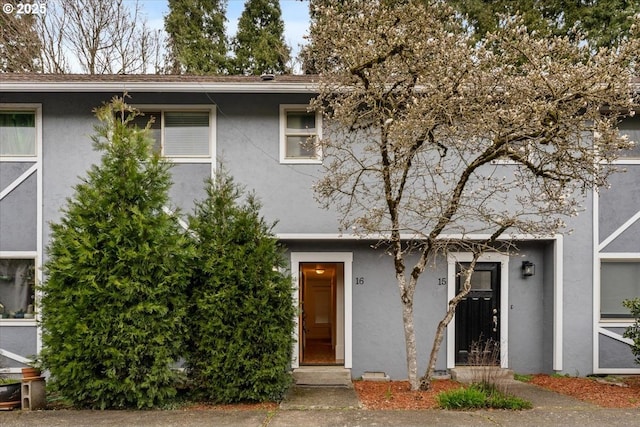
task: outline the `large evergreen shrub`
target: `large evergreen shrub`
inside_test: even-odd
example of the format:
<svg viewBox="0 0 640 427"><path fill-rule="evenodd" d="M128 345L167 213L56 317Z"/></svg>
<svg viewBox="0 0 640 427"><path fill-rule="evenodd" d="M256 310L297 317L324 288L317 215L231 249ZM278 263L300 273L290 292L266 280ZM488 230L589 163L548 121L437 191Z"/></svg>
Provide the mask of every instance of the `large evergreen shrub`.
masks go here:
<svg viewBox="0 0 640 427"><path fill-rule="evenodd" d="M54 386L76 406L101 408L148 407L160 405L175 394L174 373L170 366L181 354L184 333L185 293L189 278L188 264L191 254L191 245L174 218L163 211L171 182L168 164L153 153L146 131L133 128L130 122L136 113L119 98L114 98L112 102L97 110L96 115L102 123L93 139L96 149L104 152L101 163L92 167L83 182L76 186L74 196L68 200L60 223L52 224L52 237L45 266L46 280L42 302L43 348L41 356L44 367L50 370Z"/></svg>
<svg viewBox="0 0 640 427"><path fill-rule="evenodd" d="M635 363L640 364L640 298L634 298L632 299L623 300L623 305L630 310L630 315L634 318L634 322L631 326L627 327L623 335L624 338L632 339L633 343L631 347Z"/></svg>
<svg viewBox="0 0 640 427"><path fill-rule="evenodd" d="M195 214L190 219L190 227L197 242L197 254L195 258L188 316L189 340L187 356L187 371L199 396L219 402L279 400L290 385L290 376L287 371L290 365L293 340L292 335L294 313L291 278L279 271L283 266L283 253L271 232L272 226L267 225L259 213L260 205L251 194L241 203L242 191L225 172L217 172L215 180L208 183L206 200L196 204Z"/></svg>

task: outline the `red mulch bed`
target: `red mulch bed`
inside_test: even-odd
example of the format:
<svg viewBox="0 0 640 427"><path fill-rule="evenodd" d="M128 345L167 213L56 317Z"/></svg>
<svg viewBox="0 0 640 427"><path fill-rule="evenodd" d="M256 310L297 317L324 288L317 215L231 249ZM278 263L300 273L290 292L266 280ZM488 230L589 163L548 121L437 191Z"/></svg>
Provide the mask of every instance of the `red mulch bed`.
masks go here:
<svg viewBox="0 0 640 427"><path fill-rule="evenodd" d="M360 400L364 408L373 410L396 409L430 409L439 407L436 400L436 396L439 392L463 387L460 383L450 380L433 380L432 387L429 391L410 391L409 381L374 382L376 381L355 381L354 386Z"/></svg>
<svg viewBox="0 0 640 427"><path fill-rule="evenodd" d="M552 376L540 374L534 376L530 382L537 385L559 393L571 396L576 398L602 407L611 408L636 408L640 407L640 377L615 377L599 379L595 378L583 378L559 376Z"/></svg>
<svg viewBox="0 0 640 427"><path fill-rule="evenodd" d="M640 408L640 377L621 377L600 379L594 378L581 378L539 374L533 376L530 383L563 394L606 408ZM361 402L366 409L374 410L397 409L433 409L438 407L436 399L437 394L443 391L463 387L463 385L451 380L434 380L430 391L418 391L412 392L407 381L378 382L370 381L357 381L353 383Z"/></svg>

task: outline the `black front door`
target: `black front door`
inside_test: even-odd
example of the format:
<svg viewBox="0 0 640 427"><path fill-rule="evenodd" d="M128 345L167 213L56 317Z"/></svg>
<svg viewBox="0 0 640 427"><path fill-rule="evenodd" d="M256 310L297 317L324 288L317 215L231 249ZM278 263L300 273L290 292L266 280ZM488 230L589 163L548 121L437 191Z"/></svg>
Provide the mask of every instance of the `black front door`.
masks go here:
<svg viewBox="0 0 640 427"><path fill-rule="evenodd" d="M471 278L471 292L457 305L455 326L456 330L456 365L464 365L475 362L469 359L472 350L486 349L500 342L500 326L499 322L500 316L500 263L477 263ZM456 292L460 291L464 279L463 275L458 274L456 280ZM499 350L496 346L496 357L495 363L499 362ZM461 264L466 267L470 264ZM458 266L458 273L460 272L460 266Z"/></svg>

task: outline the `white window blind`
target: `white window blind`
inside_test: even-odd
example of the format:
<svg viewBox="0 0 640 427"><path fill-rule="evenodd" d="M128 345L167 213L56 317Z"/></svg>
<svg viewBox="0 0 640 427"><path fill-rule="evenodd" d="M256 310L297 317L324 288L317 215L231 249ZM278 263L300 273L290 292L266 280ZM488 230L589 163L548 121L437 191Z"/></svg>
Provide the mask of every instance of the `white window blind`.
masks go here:
<svg viewBox="0 0 640 427"><path fill-rule="evenodd" d="M622 304L622 300L640 297L640 262L602 262L601 267L601 317L630 317L629 309L625 308Z"/></svg>
<svg viewBox="0 0 640 427"><path fill-rule="evenodd" d="M164 129L163 154L169 156L207 156L210 154L209 145L209 112L172 112L164 111Z"/></svg>

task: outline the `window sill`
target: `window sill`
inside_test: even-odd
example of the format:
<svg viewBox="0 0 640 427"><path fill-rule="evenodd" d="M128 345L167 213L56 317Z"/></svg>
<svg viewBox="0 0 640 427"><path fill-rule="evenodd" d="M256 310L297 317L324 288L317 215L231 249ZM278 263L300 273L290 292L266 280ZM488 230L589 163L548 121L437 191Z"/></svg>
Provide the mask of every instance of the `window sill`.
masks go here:
<svg viewBox="0 0 640 427"><path fill-rule="evenodd" d="M280 162L282 164L308 164L319 165L323 164L321 159L297 159L289 158L287 159L281 159Z"/></svg>
<svg viewBox="0 0 640 427"><path fill-rule="evenodd" d="M37 322L36 319L0 319L0 327L31 326L37 326Z"/></svg>
<svg viewBox="0 0 640 427"><path fill-rule="evenodd" d="M34 163L38 160L37 156L33 155L29 156L24 155L26 156L0 156L0 162L13 162L17 163L22 162L30 162Z"/></svg>
<svg viewBox="0 0 640 427"><path fill-rule="evenodd" d="M176 157L166 156L162 156L163 160L172 163L212 163L214 159L210 156L186 157L182 157L174 156Z"/></svg>
<svg viewBox="0 0 640 427"><path fill-rule="evenodd" d="M615 324L621 324L630 325L634 323L636 319L629 317L610 317L602 318L602 316L599 320L600 325L601 324L608 324L606 325Z"/></svg>

